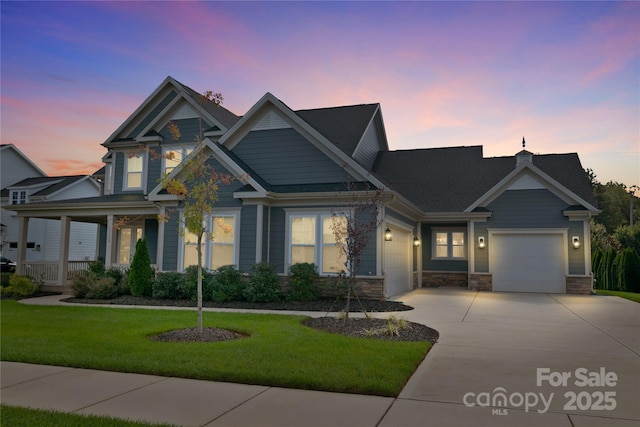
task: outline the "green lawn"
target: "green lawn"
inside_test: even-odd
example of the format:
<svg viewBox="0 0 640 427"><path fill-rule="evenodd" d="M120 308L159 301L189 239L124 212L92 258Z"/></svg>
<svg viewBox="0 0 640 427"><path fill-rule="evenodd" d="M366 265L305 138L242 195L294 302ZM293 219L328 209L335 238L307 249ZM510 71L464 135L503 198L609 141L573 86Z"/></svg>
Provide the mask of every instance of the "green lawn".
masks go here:
<svg viewBox="0 0 640 427"><path fill-rule="evenodd" d="M596 289L597 294L603 295L616 296L630 300L635 302L640 303L640 293L626 292L622 291L618 291L604 290Z"/></svg>
<svg viewBox="0 0 640 427"><path fill-rule="evenodd" d="M154 424L128 421L107 417L89 416L63 413L59 412L17 407L2 405L0 408L0 425L10 427L58 426L73 427L137 427L168 426L168 424Z"/></svg>
<svg viewBox="0 0 640 427"><path fill-rule="evenodd" d="M196 326L196 313L192 311L84 307L30 306L7 300L1 302L1 360L118 371L263 385L390 396L396 396L432 346L426 342L399 342L351 338L310 329L300 324L304 317L296 316L204 312L204 325L234 330L250 336L239 340L210 343L169 343L152 341L147 337L164 331Z"/></svg>

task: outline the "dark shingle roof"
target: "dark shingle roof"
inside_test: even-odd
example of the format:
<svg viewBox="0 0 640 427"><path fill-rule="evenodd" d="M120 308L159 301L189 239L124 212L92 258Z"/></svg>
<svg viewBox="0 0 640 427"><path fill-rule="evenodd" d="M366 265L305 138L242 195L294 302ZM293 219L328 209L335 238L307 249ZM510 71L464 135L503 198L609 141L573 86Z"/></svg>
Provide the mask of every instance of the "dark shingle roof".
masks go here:
<svg viewBox="0 0 640 427"><path fill-rule="evenodd" d="M338 107L295 111L295 113L339 148L348 155L352 156L356 148L366 129L379 107L379 104L365 104L361 105L357 105Z"/></svg>
<svg viewBox="0 0 640 427"><path fill-rule="evenodd" d="M51 183L35 193L30 196L40 197L49 195L86 177L86 175L75 175L73 176L41 177L27 178L12 185L9 187L29 187L35 185ZM8 189L6 195L3 193L3 197L8 195Z"/></svg>
<svg viewBox="0 0 640 427"><path fill-rule="evenodd" d="M516 168L516 160L514 156L489 158L483 158L481 145L469 147L458 147L380 152L372 170L386 183L426 212L462 212ZM541 170L587 202L595 206L595 199L576 153L565 154L534 155L532 164Z"/></svg>
<svg viewBox="0 0 640 427"><path fill-rule="evenodd" d="M232 127L237 122L241 118L220 105L218 105L208 100L200 94L189 87L177 81L176 82L181 85L188 95L228 129Z"/></svg>

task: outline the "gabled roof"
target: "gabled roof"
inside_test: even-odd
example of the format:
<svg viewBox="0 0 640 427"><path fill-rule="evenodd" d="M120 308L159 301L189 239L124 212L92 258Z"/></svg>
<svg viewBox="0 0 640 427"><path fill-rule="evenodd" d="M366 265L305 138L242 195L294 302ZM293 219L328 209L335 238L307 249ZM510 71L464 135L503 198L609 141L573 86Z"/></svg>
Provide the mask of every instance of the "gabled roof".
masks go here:
<svg viewBox="0 0 640 427"><path fill-rule="evenodd" d="M187 86L168 76L121 125L102 145L107 146L119 142L135 142L136 138L159 137L149 127L153 125L155 117L148 120L150 113L160 117L172 108L182 99L186 100L189 105L210 120L218 123L226 129L219 129L224 132L235 124L240 118L225 108L210 101ZM126 135L122 133L136 123L134 135L128 131ZM170 99L166 97L172 92L177 95Z"/></svg>
<svg viewBox="0 0 640 427"><path fill-rule="evenodd" d="M11 150L15 151L18 155L24 159L28 164L34 168L36 172L42 176L46 177L48 175L30 159L24 154L13 144L0 144L0 151Z"/></svg>
<svg viewBox="0 0 640 427"><path fill-rule="evenodd" d="M6 195L3 191L3 197L7 197L10 190L15 189L38 188L36 192L30 195L30 197L41 197L45 198L54 194L68 187L87 179L92 179L87 175L75 175L71 176L43 177L27 178L6 188ZM99 186L92 180L90 181L95 183L96 188Z"/></svg>
<svg viewBox="0 0 640 427"><path fill-rule="evenodd" d="M359 105L303 110L298 110L294 112L349 156L353 155L360 141L367 128L380 108L380 104L365 104Z"/></svg>
<svg viewBox="0 0 640 427"><path fill-rule="evenodd" d="M415 204L426 213L447 212L462 212L475 209L475 203L493 189L500 182L516 170L516 156L483 158L481 145L470 147L457 147L380 152L373 169L386 183ZM534 155L532 166L524 165L535 174L540 171L571 192L592 206L597 206L589 184L576 153L564 154Z"/></svg>

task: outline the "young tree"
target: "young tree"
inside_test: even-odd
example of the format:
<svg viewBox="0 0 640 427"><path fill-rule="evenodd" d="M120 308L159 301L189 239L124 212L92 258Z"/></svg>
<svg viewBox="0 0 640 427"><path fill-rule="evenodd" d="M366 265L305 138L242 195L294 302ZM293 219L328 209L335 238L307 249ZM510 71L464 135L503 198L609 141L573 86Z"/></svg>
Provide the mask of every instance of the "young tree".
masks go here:
<svg viewBox="0 0 640 427"><path fill-rule="evenodd" d="M333 210L331 228L345 267L343 273L346 278L347 289L345 313L345 319L349 317L350 303L353 296L359 303L356 287L357 277L361 263L361 258L373 233L377 230L381 223L380 213L383 193L381 189L372 190L365 184L358 191L358 183L346 182L348 198L342 206Z"/></svg>
<svg viewBox="0 0 640 427"><path fill-rule="evenodd" d="M174 175L169 174L162 177L161 182L165 190L181 199L183 203L183 225L184 229L197 236L197 263L198 267L197 294L198 331L202 332L203 328L202 321L202 272L203 264L202 243L206 237L214 238L207 227L207 223L214 213L214 205L218 199L218 192L221 185L228 185L236 179L232 175L218 172L207 162L208 158L201 135L196 135L196 146L193 152L182 162L180 171ZM213 102L219 106L222 101L222 95L208 91L202 97L203 102ZM172 135L175 140L180 140L180 130L172 121L169 126Z"/></svg>
<svg viewBox="0 0 640 427"><path fill-rule="evenodd" d="M154 272L151 266L151 263L145 237L137 241L134 255L131 264L128 276L132 296L151 296L152 292L152 280L154 276Z"/></svg>

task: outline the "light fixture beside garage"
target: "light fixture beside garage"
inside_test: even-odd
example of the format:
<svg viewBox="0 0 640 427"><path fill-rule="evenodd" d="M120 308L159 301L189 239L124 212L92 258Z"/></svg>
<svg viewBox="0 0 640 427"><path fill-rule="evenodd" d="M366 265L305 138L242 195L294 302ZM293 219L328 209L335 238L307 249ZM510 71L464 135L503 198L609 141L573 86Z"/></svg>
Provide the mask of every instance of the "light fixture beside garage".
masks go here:
<svg viewBox="0 0 640 427"><path fill-rule="evenodd" d="M580 241L579 236L572 236L572 244L574 249L579 249L580 247Z"/></svg>
<svg viewBox="0 0 640 427"><path fill-rule="evenodd" d="M485 237L483 236L478 236L478 246L480 249L484 249L485 247Z"/></svg>
<svg viewBox="0 0 640 427"><path fill-rule="evenodd" d="M415 247L419 247L420 245L420 241L417 236L414 236L413 241L414 248Z"/></svg>
<svg viewBox="0 0 640 427"><path fill-rule="evenodd" d="M393 238L391 230L387 227L385 230L384 235L384 240L387 241L392 241L392 237Z"/></svg>

